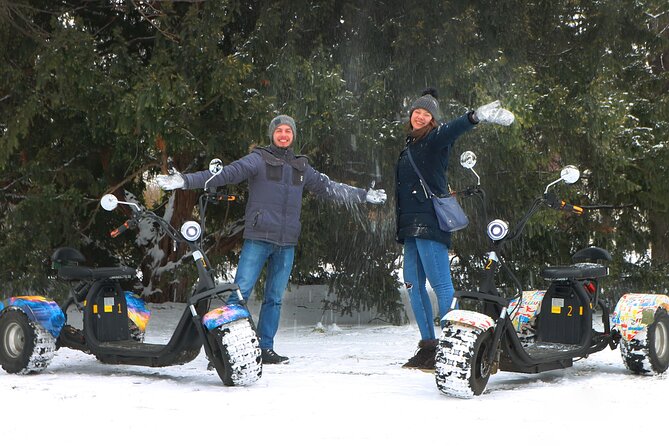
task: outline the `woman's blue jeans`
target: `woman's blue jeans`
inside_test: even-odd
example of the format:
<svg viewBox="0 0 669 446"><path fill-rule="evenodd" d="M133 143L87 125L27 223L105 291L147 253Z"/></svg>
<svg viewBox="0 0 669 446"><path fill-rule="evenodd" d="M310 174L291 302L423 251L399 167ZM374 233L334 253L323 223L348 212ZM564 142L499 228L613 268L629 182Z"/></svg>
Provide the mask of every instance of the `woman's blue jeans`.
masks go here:
<svg viewBox="0 0 669 446"><path fill-rule="evenodd" d="M241 252L235 280L244 299L248 300L262 270L267 262L267 270L264 297L257 323L257 332L261 349L273 349L274 339L278 329L283 295L287 287L293 264L295 246L281 246L273 243L255 240L245 240ZM234 293L229 300L229 303L235 303Z"/></svg>
<svg viewBox="0 0 669 446"><path fill-rule="evenodd" d="M436 294L440 319L449 311L454 293L450 271L450 264L447 245L431 240L416 238L406 238L404 242L404 281L408 291L411 305L423 341L435 339L435 335L432 304L426 288L426 278Z"/></svg>

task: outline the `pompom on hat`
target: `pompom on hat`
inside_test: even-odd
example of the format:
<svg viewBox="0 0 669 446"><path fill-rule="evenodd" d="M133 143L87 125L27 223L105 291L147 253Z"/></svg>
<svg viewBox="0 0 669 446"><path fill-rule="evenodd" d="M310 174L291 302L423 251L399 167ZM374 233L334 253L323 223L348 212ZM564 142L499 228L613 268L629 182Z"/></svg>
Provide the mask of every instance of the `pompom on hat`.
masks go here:
<svg viewBox="0 0 669 446"><path fill-rule="evenodd" d="M428 88L422 92L422 96L414 101L411 107L410 114L413 113L413 110L420 108L428 111L433 117L437 121L441 119L441 114L439 104L437 98L437 93L436 89L432 88Z"/></svg>

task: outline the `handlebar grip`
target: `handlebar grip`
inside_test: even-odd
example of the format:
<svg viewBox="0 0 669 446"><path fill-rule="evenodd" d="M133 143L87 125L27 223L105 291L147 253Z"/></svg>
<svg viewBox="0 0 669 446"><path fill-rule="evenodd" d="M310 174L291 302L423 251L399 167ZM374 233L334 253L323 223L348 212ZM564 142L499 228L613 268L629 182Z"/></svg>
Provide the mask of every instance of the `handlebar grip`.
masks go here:
<svg viewBox="0 0 669 446"><path fill-rule="evenodd" d="M236 201L237 197L236 195L230 195L226 193L212 193L208 194L207 199L210 203L216 203L224 201Z"/></svg>
<svg viewBox="0 0 669 446"><path fill-rule="evenodd" d="M582 215L584 210L582 207L575 205L570 204L565 202L566 201L561 201L561 203L559 209L567 212L571 212L578 215Z"/></svg>
<svg viewBox="0 0 669 446"><path fill-rule="evenodd" d="M450 195L468 197L474 195L479 194L483 191L480 187L476 186L468 186L467 188L462 190L456 191L452 191L451 190Z"/></svg>
<svg viewBox="0 0 669 446"><path fill-rule="evenodd" d="M236 201L236 198L238 198L234 195L230 195L226 193L219 193L221 194L217 194L215 198L216 201Z"/></svg>
<svg viewBox="0 0 669 446"><path fill-rule="evenodd" d="M133 221L131 220L127 220L126 222L111 232L110 235L113 239L120 235L128 229L133 225Z"/></svg>

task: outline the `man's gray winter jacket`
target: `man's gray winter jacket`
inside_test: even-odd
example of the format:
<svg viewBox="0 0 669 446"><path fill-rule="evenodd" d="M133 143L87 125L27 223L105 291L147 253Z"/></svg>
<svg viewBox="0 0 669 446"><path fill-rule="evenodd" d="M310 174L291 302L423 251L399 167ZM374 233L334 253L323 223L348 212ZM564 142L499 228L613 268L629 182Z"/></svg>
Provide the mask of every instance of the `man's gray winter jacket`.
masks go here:
<svg viewBox="0 0 669 446"><path fill-rule="evenodd" d="M310 166L306 157L295 155L291 149L281 149L271 145L265 148L256 148L249 154L224 167L222 172L210 182L207 186L221 186L227 184L236 184L248 179L248 200L245 211L245 223L244 238L270 242L280 245L296 245L301 229L300 217L303 191L305 189L319 197L342 202L360 203L365 201L366 195L365 190L330 180L325 174L320 173ZM205 183L211 176L210 171L201 171L190 174L184 174L185 189L203 188Z"/></svg>

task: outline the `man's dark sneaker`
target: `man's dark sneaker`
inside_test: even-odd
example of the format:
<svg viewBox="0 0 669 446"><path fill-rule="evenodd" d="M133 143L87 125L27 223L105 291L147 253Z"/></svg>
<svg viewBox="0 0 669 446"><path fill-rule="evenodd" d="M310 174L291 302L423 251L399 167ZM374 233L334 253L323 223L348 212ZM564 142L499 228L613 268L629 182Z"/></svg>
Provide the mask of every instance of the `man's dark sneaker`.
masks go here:
<svg viewBox="0 0 669 446"><path fill-rule="evenodd" d="M285 364L289 362L289 358L284 356L279 355L272 349L261 349L262 364Z"/></svg>

